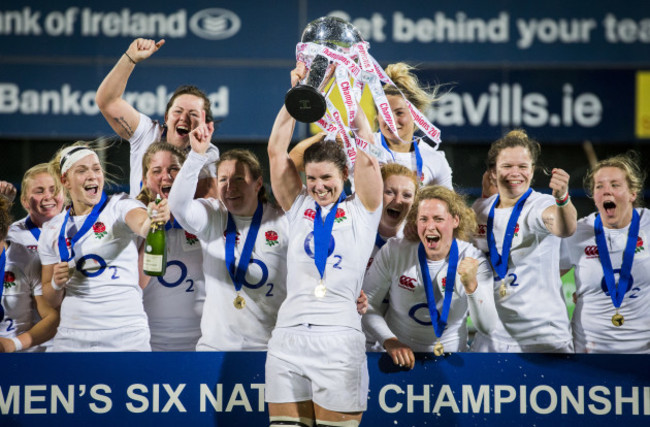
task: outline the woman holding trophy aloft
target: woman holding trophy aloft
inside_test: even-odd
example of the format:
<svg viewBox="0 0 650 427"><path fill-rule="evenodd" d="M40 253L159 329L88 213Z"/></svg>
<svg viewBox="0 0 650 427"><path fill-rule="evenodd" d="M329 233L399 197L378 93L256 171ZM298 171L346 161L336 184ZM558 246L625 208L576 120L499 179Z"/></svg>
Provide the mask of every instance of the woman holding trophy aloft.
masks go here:
<svg viewBox="0 0 650 427"><path fill-rule="evenodd" d="M366 264L372 250L381 213L382 195L380 170L376 159L359 150L354 169L356 193L347 197L343 189L348 172L346 155L335 141L321 141L313 144L303 153L307 186L303 186L299 173L287 153L295 122L283 106L276 119L268 146L272 187L277 200L286 214L292 234L288 248L287 296L279 311L277 323L269 343L266 366L266 395L272 425L304 425L341 423L358 424L367 405L368 377L365 350L365 340L356 306ZM303 63L292 72L292 86L306 74Z"/></svg>
<svg viewBox="0 0 650 427"><path fill-rule="evenodd" d="M417 126L412 114L421 114L429 105L437 100L437 88L429 92L421 87L416 76L412 71L414 67L402 62L388 65L385 71L386 75L390 80L389 84L384 85L383 89L394 118L397 135L392 131L382 113L378 112L377 117L380 131L374 134L375 145L383 148L379 163L400 163L417 173L418 181L421 185L441 185L452 189L452 171L443 152L432 147L421 138L414 137Z"/></svg>

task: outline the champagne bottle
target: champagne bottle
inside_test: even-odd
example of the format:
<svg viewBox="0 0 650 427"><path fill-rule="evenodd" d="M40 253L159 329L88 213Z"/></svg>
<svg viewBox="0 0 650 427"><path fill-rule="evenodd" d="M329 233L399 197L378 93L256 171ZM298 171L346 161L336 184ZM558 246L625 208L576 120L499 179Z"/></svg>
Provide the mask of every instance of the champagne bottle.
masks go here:
<svg viewBox="0 0 650 427"><path fill-rule="evenodd" d="M152 220L145 242L145 249L143 261L143 269L145 274L151 276L163 276L166 269L166 237L164 223L162 222L153 222ZM155 201L157 205L161 200L160 195L157 196Z"/></svg>

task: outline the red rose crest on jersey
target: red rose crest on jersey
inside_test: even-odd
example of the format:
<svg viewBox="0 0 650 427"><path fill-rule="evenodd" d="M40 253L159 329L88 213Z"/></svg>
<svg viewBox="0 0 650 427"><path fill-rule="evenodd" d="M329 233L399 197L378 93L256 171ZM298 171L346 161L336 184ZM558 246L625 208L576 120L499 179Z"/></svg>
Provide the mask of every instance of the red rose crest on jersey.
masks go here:
<svg viewBox="0 0 650 427"><path fill-rule="evenodd" d="M372 264L374 260L374 257L370 257L367 264L366 269L367 270L369 269Z"/></svg>
<svg viewBox="0 0 650 427"><path fill-rule="evenodd" d="M414 292L415 287L415 283L417 283L417 279L415 278L409 277L405 275L402 275L399 279L399 287L407 290L411 292Z"/></svg>
<svg viewBox="0 0 650 427"><path fill-rule="evenodd" d="M304 214L304 218L308 219L312 221L315 219L316 214L315 210L309 208L305 210Z"/></svg>
<svg viewBox="0 0 650 427"><path fill-rule="evenodd" d="M107 234L105 225L103 223L98 221L92 227L94 233L96 238L99 239L103 238L103 237Z"/></svg>
<svg viewBox="0 0 650 427"><path fill-rule="evenodd" d="M635 250L635 254L645 250L644 245L643 239L639 236L638 236Z"/></svg>
<svg viewBox="0 0 650 427"><path fill-rule="evenodd" d="M276 231L270 230L265 232L265 234L266 244L271 247L279 243L278 240L278 235Z"/></svg>
<svg viewBox="0 0 650 427"><path fill-rule="evenodd" d="M589 259L598 258L599 254L598 251L598 247L595 245L585 246L584 252L588 260Z"/></svg>
<svg viewBox="0 0 650 427"><path fill-rule="evenodd" d="M485 237L487 234L487 224L478 224L478 228L477 232L478 236L483 237Z"/></svg>
<svg viewBox="0 0 650 427"><path fill-rule="evenodd" d="M347 219L345 212L342 208L337 208L337 210L335 216L335 222L339 223Z"/></svg>
<svg viewBox="0 0 650 427"><path fill-rule="evenodd" d="M446 277L443 277L441 283L442 281L442 289L445 290L446 288Z"/></svg>
<svg viewBox="0 0 650 427"><path fill-rule="evenodd" d="M12 288L10 287L16 286L15 277L14 273L10 271L6 271L4 275L3 284L5 289Z"/></svg>
<svg viewBox="0 0 650 427"><path fill-rule="evenodd" d="M519 224L517 223L515 227L514 234L514 236L518 236L519 228Z"/></svg>
<svg viewBox="0 0 650 427"><path fill-rule="evenodd" d="M186 244L193 245L198 242L198 240L197 236L194 235L185 231Z"/></svg>

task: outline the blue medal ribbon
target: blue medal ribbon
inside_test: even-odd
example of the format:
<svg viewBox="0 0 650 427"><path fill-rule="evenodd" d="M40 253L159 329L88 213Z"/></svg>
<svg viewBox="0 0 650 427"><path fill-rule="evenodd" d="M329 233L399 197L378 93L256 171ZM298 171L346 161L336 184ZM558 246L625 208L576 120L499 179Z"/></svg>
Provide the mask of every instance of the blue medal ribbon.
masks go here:
<svg viewBox="0 0 650 427"><path fill-rule="evenodd" d="M182 229L181 225L176 221L173 219L171 219L165 223L165 231L167 231L171 229Z"/></svg>
<svg viewBox="0 0 650 427"><path fill-rule="evenodd" d="M385 245L386 241L386 240L383 239L377 231L375 242L375 246L380 249Z"/></svg>
<svg viewBox="0 0 650 427"><path fill-rule="evenodd" d="M441 337L446 327L453 293L458 262L458 248L456 240L453 238L448 257L448 268L445 283L445 290L442 311L440 314L437 309L433 287L433 282L430 275L427 262L426 251L422 243L419 244L418 251L418 256L420 268L423 277L427 303L435 334L437 338Z"/></svg>
<svg viewBox="0 0 650 427"><path fill-rule="evenodd" d="M417 140L414 136L412 143L416 161L416 165L418 181L421 185L423 181L423 160L419 148ZM393 151L390 148L383 134L381 134L381 142L383 146L391 155L394 162L395 158Z"/></svg>
<svg viewBox="0 0 650 427"><path fill-rule="evenodd" d="M631 223L628 232L627 241L623 256L618 285L616 282L613 269L606 241L601 216L597 214L594 224L594 228L599 257L603 271L605 282L612 301L615 308L618 309L621 305L631 280L631 271L639 232L640 222L640 218L638 213L634 208Z"/></svg>
<svg viewBox="0 0 650 427"><path fill-rule="evenodd" d="M493 230L493 226L495 211L495 207L499 204L500 197L498 194L489 212L487 224L487 240L491 263L500 281L505 278L508 270L508 261L517 222L520 215L523 209L525 202L532 192L532 188L529 188L520 198L515 205L508 221L504 238L501 256L497 251Z"/></svg>
<svg viewBox="0 0 650 427"><path fill-rule="evenodd" d="M2 283L0 283L0 323L4 320L5 311L2 305L2 297L4 290L4 279L5 275L6 257L6 251L3 244L2 254L0 256L0 279Z"/></svg>
<svg viewBox="0 0 650 427"><path fill-rule="evenodd" d="M314 261L320 275L321 280L323 279L325 270L326 262L328 255L329 242L330 242L332 234L333 226L338 206L341 201L345 200L346 196L345 191L342 191L339 198L325 218L324 222L321 213L321 206L317 203L315 203L316 211L314 222Z"/></svg>
<svg viewBox="0 0 650 427"><path fill-rule="evenodd" d="M108 201L106 193L102 192L101 198L98 204L95 205L81 227L77 232L70 240L70 254L68 251L66 243L66 226L70 216L71 207L67 210L59 235L58 242L58 246L61 262L68 262L75 257L74 246L90 229L94 224L105 207Z"/></svg>
<svg viewBox="0 0 650 427"><path fill-rule="evenodd" d="M38 243L38 239L39 241L41 231L40 228L35 225L29 216L27 216L25 222L26 226L28 230L33 236Z"/></svg>
<svg viewBox="0 0 650 427"><path fill-rule="evenodd" d="M255 243L261 223L263 211L263 204L258 201L257 207L252 219L250 227L244 243L239 262L235 267L235 256L234 251L236 243L236 236L237 232L235 223L230 212L228 215L226 234L226 250L225 257L226 267L237 292L239 292L244 284L246 271L250 262Z"/></svg>

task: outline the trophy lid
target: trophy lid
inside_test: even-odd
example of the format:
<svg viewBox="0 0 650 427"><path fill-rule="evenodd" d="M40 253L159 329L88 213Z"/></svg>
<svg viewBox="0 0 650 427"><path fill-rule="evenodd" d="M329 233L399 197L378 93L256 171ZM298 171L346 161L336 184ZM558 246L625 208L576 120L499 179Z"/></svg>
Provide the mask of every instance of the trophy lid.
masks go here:
<svg viewBox="0 0 650 427"><path fill-rule="evenodd" d="M301 39L303 43L311 42L327 46L334 49L341 50L349 49L353 45L363 41L361 34L353 25L346 21L337 17L328 16L321 17L309 23L303 32Z"/></svg>

